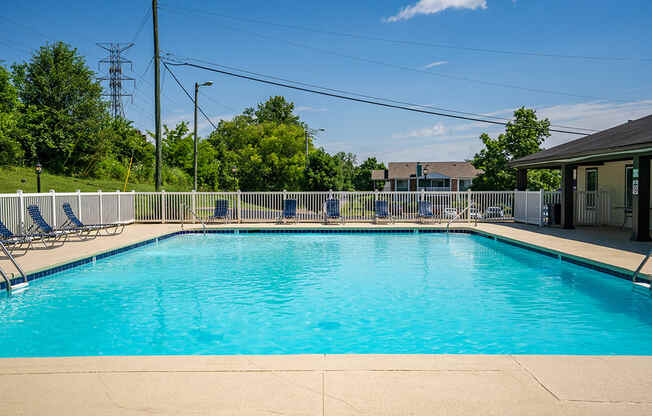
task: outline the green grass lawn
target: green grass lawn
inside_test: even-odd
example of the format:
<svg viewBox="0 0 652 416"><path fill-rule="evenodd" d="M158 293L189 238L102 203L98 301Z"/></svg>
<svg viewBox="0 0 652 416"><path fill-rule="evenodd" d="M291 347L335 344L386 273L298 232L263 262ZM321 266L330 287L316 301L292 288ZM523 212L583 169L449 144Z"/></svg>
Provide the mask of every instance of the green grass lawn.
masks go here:
<svg viewBox="0 0 652 416"><path fill-rule="evenodd" d="M41 175L41 192L47 192L52 189L58 192L74 192L77 190L84 192L93 192L100 190L107 192L113 192L117 190L123 191L124 187L124 180L106 179L82 178L54 175L43 172ZM14 167L0 167L0 193L14 193L19 189L26 193L33 193L37 192L36 175L33 168ZM133 184L129 183L127 186L127 191L135 190L138 191L154 191L154 184ZM166 191L175 191L175 189L166 189Z"/></svg>

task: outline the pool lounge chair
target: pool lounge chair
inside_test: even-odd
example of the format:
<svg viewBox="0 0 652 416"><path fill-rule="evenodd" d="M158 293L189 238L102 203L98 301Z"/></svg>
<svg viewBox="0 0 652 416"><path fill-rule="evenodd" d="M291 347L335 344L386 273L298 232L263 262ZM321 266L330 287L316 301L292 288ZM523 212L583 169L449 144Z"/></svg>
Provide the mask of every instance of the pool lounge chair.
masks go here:
<svg viewBox="0 0 652 416"><path fill-rule="evenodd" d="M297 201L294 199L287 199L283 201L283 211L277 222L282 223L288 220L294 220L294 222L298 222L297 209Z"/></svg>
<svg viewBox="0 0 652 416"><path fill-rule="evenodd" d="M418 201L418 216L420 223L424 223L428 220L434 221L435 217L433 210L432 203L429 201L420 200L422 201Z"/></svg>
<svg viewBox="0 0 652 416"><path fill-rule="evenodd" d="M393 218L389 212L388 201L384 200L375 200L375 223L379 223L380 221L393 222Z"/></svg>
<svg viewBox="0 0 652 416"><path fill-rule="evenodd" d="M64 203L62 206L64 212L68 219L61 227L63 229L69 228L74 229L83 229L88 230L90 234L95 230L95 236L99 235L100 231L105 231L106 235L117 235L122 233L126 224L124 223L115 223L93 224L84 224L78 218L72 209L69 203Z"/></svg>
<svg viewBox="0 0 652 416"><path fill-rule="evenodd" d="M49 236L42 234L18 235L9 230L4 223L0 220L0 240L8 249L11 255L15 249L24 249L25 252L31 248L33 242L38 241L42 242L46 248L51 248L53 245L48 246L47 241Z"/></svg>
<svg viewBox="0 0 652 416"><path fill-rule="evenodd" d="M213 221L222 220L226 223L229 219L229 200L219 199L215 201L215 206L214 210L213 215L208 217L208 221Z"/></svg>
<svg viewBox="0 0 652 416"><path fill-rule="evenodd" d="M55 229L48 224L43 217L38 206L34 205L31 205L27 207L29 215L32 219L33 223L28 230L28 234L39 233L45 235L49 239L53 241L60 241L65 242L70 235L75 234L82 237L86 237L90 231L85 230L75 229L67 228L69 229Z"/></svg>
<svg viewBox="0 0 652 416"><path fill-rule="evenodd" d="M334 199L330 198L332 199L327 199L324 205L324 222L327 224L332 221L338 221L343 224L343 218L340 213L340 202L338 199Z"/></svg>

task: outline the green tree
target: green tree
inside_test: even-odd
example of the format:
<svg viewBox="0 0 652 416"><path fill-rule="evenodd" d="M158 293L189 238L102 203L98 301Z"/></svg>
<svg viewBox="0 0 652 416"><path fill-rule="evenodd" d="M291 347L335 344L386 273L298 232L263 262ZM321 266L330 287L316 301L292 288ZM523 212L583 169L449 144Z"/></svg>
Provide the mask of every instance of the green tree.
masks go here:
<svg viewBox="0 0 652 416"><path fill-rule="evenodd" d="M5 165L18 165L22 163L23 156L23 152L18 139L20 136L18 129L19 116L17 110L19 104L17 91L10 80L10 73L4 67L0 66L0 166Z"/></svg>
<svg viewBox="0 0 652 416"><path fill-rule="evenodd" d="M473 190L513 190L516 186L516 170L508 165L510 161L542 150L541 146L546 138L550 136L549 129L550 123L548 119L538 120L534 110L522 107L514 112L514 120L508 123L504 132L494 139L484 132L480 137L485 147L473 157L472 164L484 172L473 181ZM528 173L528 188L553 190L559 187L559 173L555 171Z"/></svg>
<svg viewBox="0 0 652 416"><path fill-rule="evenodd" d="M243 114L253 121L260 123L267 122L271 122L279 124L300 124L299 117L294 114L294 104L288 101L282 96L275 96L269 98L266 102L258 104L256 109L250 108L245 109Z"/></svg>
<svg viewBox="0 0 652 416"><path fill-rule="evenodd" d="M375 157L370 157L357 167L354 178L353 183L355 190L360 191L369 191L377 189L382 189L384 185L384 181L379 181L376 185L371 178L373 170L385 170L386 168L383 163L379 163Z"/></svg>
<svg viewBox="0 0 652 416"><path fill-rule="evenodd" d="M357 159L355 155L351 153L337 152L333 157L337 164L336 186L333 190L350 191L354 190L354 182L356 171L356 167Z"/></svg>
<svg viewBox="0 0 652 416"><path fill-rule="evenodd" d="M187 122L183 121L176 125L172 130L166 125L163 126L162 141L162 150L163 162L165 166L179 168L190 175L194 174L193 156L194 152L194 138L189 129Z"/></svg>
<svg viewBox="0 0 652 416"><path fill-rule="evenodd" d="M220 148L225 161L230 161L237 170L237 180L240 187L247 190L269 191L287 189L297 189L300 182L305 162L303 129L299 125L270 122L262 122L250 123L246 118L238 117L232 121L222 121L209 139L216 148Z"/></svg>
<svg viewBox="0 0 652 416"><path fill-rule="evenodd" d="M95 79L95 75L75 49L64 43L58 42L41 47L27 62L13 66L13 78L22 105L20 125L21 133L21 144L25 153L26 161L32 164L39 160L45 168L57 173L80 174L91 172L109 150L111 144L107 142L108 133L104 131L109 119L105 103L101 99L102 88Z"/></svg>
<svg viewBox="0 0 652 416"><path fill-rule="evenodd" d="M308 167L306 171L302 187L304 191L322 191L337 190L339 184L340 164L338 160L326 152L322 147L309 154Z"/></svg>

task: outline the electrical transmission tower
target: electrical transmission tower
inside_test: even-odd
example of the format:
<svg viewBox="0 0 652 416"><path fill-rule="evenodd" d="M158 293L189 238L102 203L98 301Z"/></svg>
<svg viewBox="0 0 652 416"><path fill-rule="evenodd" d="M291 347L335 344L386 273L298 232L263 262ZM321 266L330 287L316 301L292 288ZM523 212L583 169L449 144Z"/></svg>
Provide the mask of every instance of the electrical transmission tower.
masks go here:
<svg viewBox="0 0 652 416"><path fill-rule="evenodd" d="M135 78L123 75L122 66L128 64L133 71L133 66L132 61L123 58L122 54L134 45L134 43L97 43L97 45L109 53L107 57L99 61L100 71L102 64L108 64L108 75L97 78L99 81L109 81L109 93L102 95L110 97L111 111L114 118L125 116L122 100L122 97L131 97L133 103L133 94L123 93L123 81L133 81L135 89Z"/></svg>

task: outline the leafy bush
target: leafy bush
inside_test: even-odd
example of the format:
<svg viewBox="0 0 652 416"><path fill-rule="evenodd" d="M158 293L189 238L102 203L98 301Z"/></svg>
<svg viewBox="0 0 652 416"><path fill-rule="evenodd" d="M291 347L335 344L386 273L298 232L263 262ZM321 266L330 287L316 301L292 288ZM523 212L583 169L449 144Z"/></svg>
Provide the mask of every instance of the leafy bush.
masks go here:
<svg viewBox="0 0 652 416"><path fill-rule="evenodd" d="M127 172L128 166L126 166L111 156L110 156L99 162L96 170L93 171L94 174L101 178L125 179Z"/></svg>
<svg viewBox="0 0 652 416"><path fill-rule="evenodd" d="M162 180L164 185L168 185L173 187L177 189L182 189L187 191L191 190L193 186L192 183L193 182L191 176L189 175L180 168L176 167L172 167L172 168L164 166L162 172Z"/></svg>

